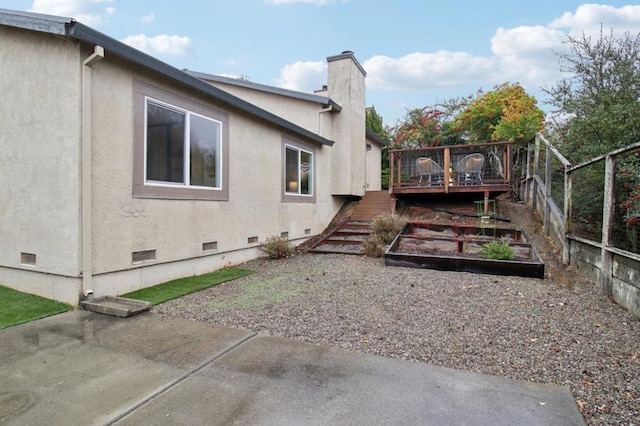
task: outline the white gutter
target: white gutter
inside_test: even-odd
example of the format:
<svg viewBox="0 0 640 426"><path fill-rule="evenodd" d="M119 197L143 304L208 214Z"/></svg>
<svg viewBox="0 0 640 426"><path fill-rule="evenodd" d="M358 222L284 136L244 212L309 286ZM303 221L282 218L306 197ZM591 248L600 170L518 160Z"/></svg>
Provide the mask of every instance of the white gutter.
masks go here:
<svg viewBox="0 0 640 426"><path fill-rule="evenodd" d="M104 48L96 45L92 54L83 61L82 73L81 102L81 210L82 219L81 228L82 247L81 268L82 279L81 288L83 298L93 294L92 275L92 162L92 133L91 129L92 117L91 101L92 101L91 67L104 57Z"/></svg>

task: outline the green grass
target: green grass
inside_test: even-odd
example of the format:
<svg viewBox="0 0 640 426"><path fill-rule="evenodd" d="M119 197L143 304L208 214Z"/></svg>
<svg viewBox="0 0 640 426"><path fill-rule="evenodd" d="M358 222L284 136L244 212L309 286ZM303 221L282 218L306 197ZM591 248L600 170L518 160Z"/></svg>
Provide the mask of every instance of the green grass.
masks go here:
<svg viewBox="0 0 640 426"><path fill-rule="evenodd" d="M63 303L55 301L31 294L20 292L0 285L0 329L35 320L70 310L72 307Z"/></svg>
<svg viewBox="0 0 640 426"><path fill-rule="evenodd" d="M212 273L173 280L166 283L124 294L123 297L139 300L147 301L153 304L157 304L217 285L221 283L229 281L252 274L255 271L232 267L220 270Z"/></svg>

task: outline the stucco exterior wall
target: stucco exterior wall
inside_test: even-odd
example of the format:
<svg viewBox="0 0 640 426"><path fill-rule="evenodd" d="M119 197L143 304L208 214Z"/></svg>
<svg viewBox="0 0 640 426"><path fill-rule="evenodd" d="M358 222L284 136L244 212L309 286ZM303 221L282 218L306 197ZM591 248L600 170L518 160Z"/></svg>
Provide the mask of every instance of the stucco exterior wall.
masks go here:
<svg viewBox="0 0 640 426"><path fill-rule="evenodd" d="M332 196L327 184L330 180L331 147L314 145L316 172L315 176L316 202L282 202L282 153L283 133L235 111L228 111L201 97L170 85L165 81L156 81L147 74L137 73L125 64L109 61L107 57L93 67L93 96L96 101L93 105L93 251L94 295L121 293L182 276L211 271L235 262L259 256L256 243L248 241L254 236L261 243L269 236L287 233L290 240L302 241L321 232L328 224L340 207L342 200ZM199 102L229 115L229 201L177 200L132 198L134 86L136 80L191 101ZM132 264L132 251L156 250L156 260L141 264ZM217 250L203 252L202 245L206 242L216 242Z"/></svg>
<svg viewBox="0 0 640 426"><path fill-rule="evenodd" d="M371 147L371 150L365 152L366 162L366 191L381 191L381 157L382 153L381 146L373 142L368 142Z"/></svg>
<svg viewBox="0 0 640 426"><path fill-rule="evenodd" d="M0 26L0 97L2 120L0 128L0 256L0 283L24 291L63 301L77 296L79 290L78 279L80 268L80 179L80 56L78 46L66 40L24 30ZM35 254L35 263L31 265L23 264L21 253Z"/></svg>
<svg viewBox="0 0 640 426"><path fill-rule="evenodd" d="M318 113L323 108L320 104L308 101L234 85L215 81L206 81L210 84L275 114L310 131L332 140L331 126L332 114L338 113Z"/></svg>

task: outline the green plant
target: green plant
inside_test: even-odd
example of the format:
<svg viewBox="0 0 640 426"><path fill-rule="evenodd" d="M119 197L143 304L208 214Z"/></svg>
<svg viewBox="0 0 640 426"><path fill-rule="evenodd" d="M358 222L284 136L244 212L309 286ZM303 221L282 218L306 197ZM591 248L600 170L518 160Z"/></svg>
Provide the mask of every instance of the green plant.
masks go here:
<svg viewBox="0 0 640 426"><path fill-rule="evenodd" d="M508 241L493 241L483 245L480 253L482 257L489 259L504 260L510 260L514 258L515 254L513 249L509 245Z"/></svg>
<svg viewBox="0 0 640 426"><path fill-rule="evenodd" d="M534 138L536 132L543 129L544 113L537 105L537 100L526 93L523 87L518 84L503 83L494 87L493 91L485 92L479 91L477 98L470 102L468 106L456 119L457 125L468 132L470 143L483 143L502 140L511 141L523 144Z"/></svg>
<svg viewBox="0 0 640 426"><path fill-rule="evenodd" d="M289 242L287 238L282 237L278 236L269 236L265 241L259 249L268 255L272 259L279 259L286 258L292 255L295 249L293 245Z"/></svg>

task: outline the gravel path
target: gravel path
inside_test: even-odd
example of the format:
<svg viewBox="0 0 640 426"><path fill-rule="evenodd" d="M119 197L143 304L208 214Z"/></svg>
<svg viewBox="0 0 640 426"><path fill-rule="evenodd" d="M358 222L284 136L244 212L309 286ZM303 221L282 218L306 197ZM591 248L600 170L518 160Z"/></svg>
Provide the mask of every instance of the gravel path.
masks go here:
<svg viewBox="0 0 640 426"><path fill-rule="evenodd" d="M287 260L255 260L242 266L254 270L256 274L153 307L155 312L319 344L471 371L537 382L569 386L587 423L593 425L640 425L640 321L597 291L594 286L577 279L567 286L565 280L520 278L384 266L384 260L357 256L326 254L299 254Z"/></svg>

